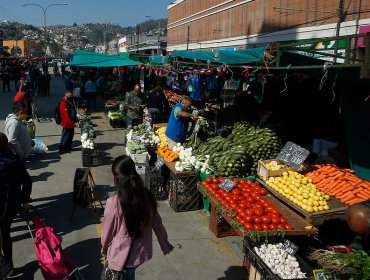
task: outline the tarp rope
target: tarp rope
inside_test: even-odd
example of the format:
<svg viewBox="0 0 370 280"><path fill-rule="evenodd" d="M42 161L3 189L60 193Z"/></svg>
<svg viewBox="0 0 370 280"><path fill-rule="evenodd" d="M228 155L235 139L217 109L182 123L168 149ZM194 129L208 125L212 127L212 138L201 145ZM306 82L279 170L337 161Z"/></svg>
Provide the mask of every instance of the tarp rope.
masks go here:
<svg viewBox="0 0 370 280"><path fill-rule="evenodd" d="M288 77L288 70L290 69L291 65L290 63L287 67L287 69L284 80L284 84L285 88L279 92L282 93L286 91L288 87L286 81Z"/></svg>

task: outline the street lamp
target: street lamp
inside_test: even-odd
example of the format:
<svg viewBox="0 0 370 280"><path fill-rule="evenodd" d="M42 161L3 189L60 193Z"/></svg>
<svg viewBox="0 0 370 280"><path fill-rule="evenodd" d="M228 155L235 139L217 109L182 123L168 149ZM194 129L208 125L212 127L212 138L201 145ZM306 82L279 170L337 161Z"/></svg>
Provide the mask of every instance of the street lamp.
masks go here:
<svg viewBox="0 0 370 280"><path fill-rule="evenodd" d="M157 54L160 54L160 36L161 32L160 30L161 26L160 24L160 20L158 20L158 32L157 47ZM146 18L150 18L154 20L155 19L151 16L148 16L147 14Z"/></svg>
<svg viewBox="0 0 370 280"><path fill-rule="evenodd" d="M47 37L47 33L46 26L47 28L46 19L46 12L49 7L54 6L62 6L69 5L66 3L54 3L47 5L49 6L44 7L38 4L30 3L26 3L21 5L22 6L36 6L42 9L43 11L44 21L45 43L45 60L46 60L47 42L46 35Z"/></svg>

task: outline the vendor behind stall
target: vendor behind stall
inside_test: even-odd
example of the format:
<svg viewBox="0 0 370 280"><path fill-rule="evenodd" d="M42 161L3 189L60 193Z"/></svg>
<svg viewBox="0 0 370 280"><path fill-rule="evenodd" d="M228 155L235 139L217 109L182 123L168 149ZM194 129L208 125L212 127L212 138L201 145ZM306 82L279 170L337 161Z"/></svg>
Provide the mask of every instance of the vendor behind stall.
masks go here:
<svg viewBox="0 0 370 280"><path fill-rule="evenodd" d="M136 84L134 88L134 91L127 93L125 101L125 105L127 106L127 116L126 123L127 127L131 125L134 126L142 123L143 107L145 106L145 102L143 93L141 92L141 88L140 84Z"/></svg>
<svg viewBox="0 0 370 280"><path fill-rule="evenodd" d="M193 115L190 110L192 103L192 99L188 97L184 97L179 103L177 103L174 107L171 112L167 127L165 134L168 139L168 145L170 148L174 147L178 143L183 143L187 137L189 125L189 122L197 119L197 116Z"/></svg>

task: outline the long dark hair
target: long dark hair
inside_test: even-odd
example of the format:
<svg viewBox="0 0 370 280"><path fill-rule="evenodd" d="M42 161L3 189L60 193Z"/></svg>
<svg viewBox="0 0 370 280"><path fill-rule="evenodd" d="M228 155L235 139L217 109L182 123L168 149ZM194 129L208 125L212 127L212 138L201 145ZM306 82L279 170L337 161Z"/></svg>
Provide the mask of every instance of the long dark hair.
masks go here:
<svg viewBox="0 0 370 280"><path fill-rule="evenodd" d="M115 183L117 187L117 192L119 200L123 213L127 229L129 236L136 238L141 236L144 229L151 224L153 215L157 210L157 204L155 199L151 192L144 187L144 182L136 171L135 164L129 156L123 155L118 157L113 161L112 168L112 172L115 177Z"/></svg>

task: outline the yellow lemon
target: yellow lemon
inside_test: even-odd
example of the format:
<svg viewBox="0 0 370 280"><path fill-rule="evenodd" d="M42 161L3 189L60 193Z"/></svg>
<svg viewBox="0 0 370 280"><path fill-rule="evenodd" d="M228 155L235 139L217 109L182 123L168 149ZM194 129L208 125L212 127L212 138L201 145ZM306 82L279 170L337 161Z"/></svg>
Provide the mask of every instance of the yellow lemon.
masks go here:
<svg viewBox="0 0 370 280"><path fill-rule="evenodd" d="M315 212L319 211L318 207L316 206L314 206L313 209Z"/></svg>
<svg viewBox="0 0 370 280"><path fill-rule="evenodd" d="M329 210L331 208L327 205L323 206L324 210Z"/></svg>
<svg viewBox="0 0 370 280"><path fill-rule="evenodd" d="M323 211L324 209L324 207L323 206L319 206L318 209L319 211Z"/></svg>
<svg viewBox="0 0 370 280"><path fill-rule="evenodd" d="M330 196L329 195L325 195L324 199L325 197L325 200L329 200L330 198Z"/></svg>
<svg viewBox="0 0 370 280"><path fill-rule="evenodd" d="M313 207L309 206L308 205L306 209L307 211L308 212L313 212Z"/></svg>
<svg viewBox="0 0 370 280"><path fill-rule="evenodd" d="M317 207L318 206L320 205L318 201L313 201L313 205Z"/></svg>

